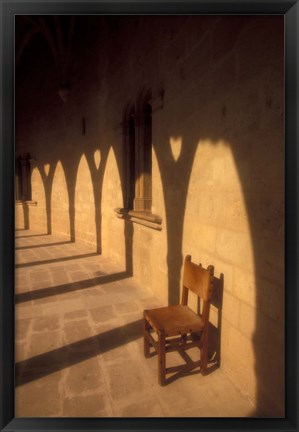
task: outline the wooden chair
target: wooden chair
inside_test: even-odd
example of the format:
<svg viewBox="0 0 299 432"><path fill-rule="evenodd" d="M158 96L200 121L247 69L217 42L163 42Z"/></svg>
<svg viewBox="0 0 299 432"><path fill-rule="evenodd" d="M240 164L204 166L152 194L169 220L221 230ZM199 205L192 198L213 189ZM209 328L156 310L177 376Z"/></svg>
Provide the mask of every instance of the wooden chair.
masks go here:
<svg viewBox="0 0 299 432"><path fill-rule="evenodd" d="M191 262L191 257L189 254L185 259L184 264L182 297L181 304L164 307L148 310L144 310L144 354L146 358L150 357L150 349L152 345L158 355L158 381L161 386L166 385L166 374L170 372L179 371L186 365L170 368L166 368L166 353L172 351L178 351L184 354L184 351L192 347L198 347L201 353L200 362L196 363L200 365L200 371L203 375L206 370L208 362L208 332L210 305L213 287L214 267L210 266L206 269ZM198 314L193 311L187 306L189 290L195 293L198 297ZM202 307L199 306L202 300Z"/></svg>

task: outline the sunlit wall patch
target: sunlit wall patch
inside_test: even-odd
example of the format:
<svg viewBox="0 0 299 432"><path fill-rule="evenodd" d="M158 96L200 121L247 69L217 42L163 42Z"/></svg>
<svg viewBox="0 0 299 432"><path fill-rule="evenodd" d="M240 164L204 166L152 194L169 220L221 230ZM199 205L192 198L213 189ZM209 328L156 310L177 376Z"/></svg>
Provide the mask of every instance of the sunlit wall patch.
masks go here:
<svg viewBox="0 0 299 432"><path fill-rule="evenodd" d="M97 170L99 170L100 165L101 161L101 154L99 149L97 149L96 151L95 149L94 155L94 159L95 165Z"/></svg>
<svg viewBox="0 0 299 432"><path fill-rule="evenodd" d="M62 163L58 161L53 178L53 183L51 197L51 214L47 215L51 219L52 231L53 234L61 234L69 236L70 234L70 225L69 202L69 197L65 173Z"/></svg>
<svg viewBox="0 0 299 432"><path fill-rule="evenodd" d="M170 145L173 158L176 162L179 158L181 153L182 145L182 137L170 137Z"/></svg>
<svg viewBox="0 0 299 432"><path fill-rule="evenodd" d="M44 165L44 171L47 177L49 175L50 167L50 163L49 165L48 163Z"/></svg>

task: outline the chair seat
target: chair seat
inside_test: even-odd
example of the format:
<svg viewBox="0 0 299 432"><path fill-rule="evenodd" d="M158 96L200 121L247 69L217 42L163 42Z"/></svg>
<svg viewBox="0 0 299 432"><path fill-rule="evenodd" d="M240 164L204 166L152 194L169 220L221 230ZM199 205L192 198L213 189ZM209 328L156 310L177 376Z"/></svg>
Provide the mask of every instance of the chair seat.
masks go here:
<svg viewBox="0 0 299 432"><path fill-rule="evenodd" d="M181 305L173 305L171 306L158 308L144 311L144 316L149 322L156 331L160 330L164 330L167 336L174 336L180 334L186 334L192 332L200 332L203 328L203 323L201 318L187 306Z"/></svg>

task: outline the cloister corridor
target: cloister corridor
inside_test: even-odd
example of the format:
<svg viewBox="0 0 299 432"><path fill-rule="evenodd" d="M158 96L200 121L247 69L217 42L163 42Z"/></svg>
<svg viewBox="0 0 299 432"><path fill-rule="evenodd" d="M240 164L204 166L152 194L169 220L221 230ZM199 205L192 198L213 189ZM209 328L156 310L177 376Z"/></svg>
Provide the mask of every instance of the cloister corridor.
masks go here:
<svg viewBox="0 0 299 432"><path fill-rule="evenodd" d="M157 380L157 359L155 355L148 359L144 359L142 340L142 313L144 309L159 306L158 300L117 264L87 248L62 237L21 229L16 231L16 269L15 273L16 331L16 417L177 417L255 417L255 411L248 399L238 391L222 370L218 368L206 376L196 373L179 378L164 387L159 386ZM177 364L180 360L175 352L167 357L168 364Z"/></svg>

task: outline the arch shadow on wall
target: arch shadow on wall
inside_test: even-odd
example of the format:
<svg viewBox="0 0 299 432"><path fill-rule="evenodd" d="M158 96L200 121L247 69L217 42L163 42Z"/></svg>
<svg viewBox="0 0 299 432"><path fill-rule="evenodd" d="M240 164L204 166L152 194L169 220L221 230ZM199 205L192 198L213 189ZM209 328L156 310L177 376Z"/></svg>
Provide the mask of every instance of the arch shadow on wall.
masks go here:
<svg viewBox="0 0 299 432"><path fill-rule="evenodd" d="M186 205L192 167L199 141L204 136L217 146L217 141L225 139L230 144L241 183L249 223L256 278L256 304L260 306L265 300L263 296L264 288L258 276L264 275L265 257L273 255L273 243L266 239L261 246L256 211L252 204L252 198L244 186L249 178L243 164L244 156L242 148L235 140L235 135L227 133L224 137L223 130L216 124L203 124L201 133L184 127L178 123L170 125L170 129L165 129L164 144L169 142L169 136L182 137L182 144L179 157L175 160L168 145L161 145L153 144L157 157L162 184L166 213L167 247L168 287L168 300L170 304L179 302L180 291L180 278L183 261L183 230ZM75 242L75 195L76 179L79 163L83 152L76 146L71 161L58 155L54 156L54 160L42 162L51 164L49 173L46 178L43 171L40 167L40 173L44 183L47 208L47 221L48 233L52 233L51 214L51 198L55 168L59 160L64 168L69 201L70 237ZM263 406L263 399L266 389L271 387L272 378L269 363L270 359L264 353L265 331L264 324L261 314L256 314L255 330L252 341L255 353L255 371L257 386L256 392L257 398L257 409ZM110 147L109 143L100 143L101 161L99 168L94 165L94 152L97 148L84 149L84 153L92 180L95 209L96 240L97 252L101 253L101 212L103 179ZM133 244L133 224L126 221L124 227L126 258L126 267L129 274L133 274L132 248ZM119 172L123 173L121 149L115 144L114 149ZM173 205L173 193L178 186L180 193L176 206ZM121 175L122 191L126 188L123 175ZM271 155L270 152L262 162L269 163ZM280 272L278 268L276 277L281 278ZM275 328L269 330L275 332ZM172 177L167 174L173 173ZM222 304L222 300L218 305Z"/></svg>

